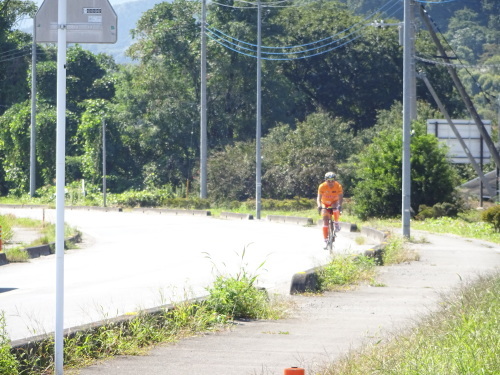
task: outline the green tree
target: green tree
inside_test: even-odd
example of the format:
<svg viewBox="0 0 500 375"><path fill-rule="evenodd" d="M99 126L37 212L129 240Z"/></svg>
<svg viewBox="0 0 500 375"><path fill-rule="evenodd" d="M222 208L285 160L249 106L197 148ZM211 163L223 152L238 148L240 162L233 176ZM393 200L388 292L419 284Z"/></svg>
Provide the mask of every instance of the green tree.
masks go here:
<svg viewBox="0 0 500 375"><path fill-rule="evenodd" d="M208 171L207 182L210 197L216 201L228 202L233 201L243 201L255 196L255 171L256 167L255 156L255 143L251 142L237 142L232 146L226 146L224 151L214 152L209 159L208 164Z"/></svg>
<svg viewBox="0 0 500 375"><path fill-rule="evenodd" d="M322 112L309 115L305 121L297 123L295 131L286 125L274 127L263 140L263 195L270 198L291 198L295 196L308 197L313 197L316 193L317 186L322 180L325 172L338 169L339 164L347 160L350 155L360 149L361 143L354 136L350 124L337 118L333 119L326 113Z"/></svg>
<svg viewBox="0 0 500 375"><path fill-rule="evenodd" d="M29 91L26 80L26 74L30 59L30 35L13 28L20 19L27 16L29 17L33 15L36 9L35 5L32 1L10 0L4 0L0 2L0 111L0 115L5 111L13 104L26 100L29 95Z"/></svg>
<svg viewBox="0 0 500 375"><path fill-rule="evenodd" d="M30 154L30 137L31 103L30 100L13 105L0 118L0 154L3 158L0 170L2 192L18 195L25 193L29 188ZM56 158L56 107L40 101L37 108L36 171L37 186L53 184L55 178ZM67 129L76 129L78 124L77 117L71 112L67 110L66 120ZM67 153L70 157L75 151L74 147L68 147L72 143L67 137L66 142Z"/></svg>
<svg viewBox="0 0 500 375"><path fill-rule="evenodd" d="M274 22L282 29L282 33L276 37L279 45L305 45L329 36L340 41L314 51L318 53L330 49L329 53L324 53L314 57L284 61L280 65L284 75L319 108L336 117L340 117L347 121L352 121L354 129L358 130L373 126L377 110L388 109L394 100L401 98L402 52L398 42L398 34L395 28L377 29L364 25L361 18L353 15L351 11L338 2L314 2L307 6L286 8L275 17Z"/></svg>
<svg viewBox="0 0 500 375"><path fill-rule="evenodd" d="M400 129L402 121L401 114L401 105L393 106L391 117L400 119L391 125L382 126L370 145L362 153L357 156L354 166L356 173L357 183L354 189L355 211L361 218L376 217L393 217L401 214L402 169L402 133ZM425 119L413 123L413 133L411 141L411 208L417 213L420 205L432 206L436 203L454 201L454 188L458 182L455 171L447 159L447 149L439 143L436 137L426 133Z"/></svg>

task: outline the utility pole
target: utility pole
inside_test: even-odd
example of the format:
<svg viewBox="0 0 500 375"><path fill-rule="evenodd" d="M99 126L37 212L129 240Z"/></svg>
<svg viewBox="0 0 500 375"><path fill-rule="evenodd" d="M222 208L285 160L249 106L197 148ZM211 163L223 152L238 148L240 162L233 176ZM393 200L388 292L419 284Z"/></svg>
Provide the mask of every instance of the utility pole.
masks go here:
<svg viewBox="0 0 500 375"><path fill-rule="evenodd" d="M31 118L30 141L30 197L33 198L35 194L36 190L36 91L36 79L37 81L36 72L36 63L37 59L36 52L36 20L37 19L33 18L33 31L32 54L32 76L31 99Z"/></svg>
<svg viewBox="0 0 500 375"><path fill-rule="evenodd" d="M205 31L206 23L206 0L202 0L201 38L201 90L200 121L200 198L204 199L207 198L207 111L206 107L207 103L206 96L206 35Z"/></svg>
<svg viewBox="0 0 500 375"><path fill-rule="evenodd" d="M410 90L410 116L411 120L417 120L417 105L416 80L417 72L416 74L415 55L415 29L416 31L415 22L415 9L416 5L413 0L410 3L410 23L409 21L410 33L411 44L410 75L411 75L410 82L411 85Z"/></svg>
<svg viewBox="0 0 500 375"><path fill-rule="evenodd" d="M107 175L106 166L106 125L105 120L103 117L102 124L102 162L103 184L103 207L106 207L106 193L107 188L106 183L106 173Z"/></svg>
<svg viewBox="0 0 500 375"><path fill-rule="evenodd" d="M410 151L411 129L411 75L412 63L411 65L412 56L411 21L411 0L404 0L404 20L403 71L403 141L402 164L402 235L408 238L410 237L410 213L411 191L411 172Z"/></svg>
<svg viewBox="0 0 500 375"><path fill-rule="evenodd" d="M464 87L462 84L454 67L450 65L446 65L453 81L461 97L477 127L481 136L486 144L492 156L497 167L500 167L500 155L489 135L486 130L482 121ZM447 60L448 60L447 54L435 32L428 14L422 5L420 11L421 16L428 29L433 40L436 45L441 56Z"/></svg>
<svg viewBox="0 0 500 375"><path fill-rule="evenodd" d="M257 20L258 24L257 31L257 94L256 102L257 100L256 111L256 219L260 219L261 213L261 142L261 8L261 0L258 0L258 15Z"/></svg>

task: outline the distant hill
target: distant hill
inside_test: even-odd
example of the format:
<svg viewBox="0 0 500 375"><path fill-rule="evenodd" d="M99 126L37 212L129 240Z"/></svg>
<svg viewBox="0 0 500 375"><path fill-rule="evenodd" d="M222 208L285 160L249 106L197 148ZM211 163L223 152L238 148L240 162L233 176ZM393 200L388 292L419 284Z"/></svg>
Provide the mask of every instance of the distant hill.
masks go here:
<svg viewBox="0 0 500 375"><path fill-rule="evenodd" d="M125 54L125 52L133 42L130 31L136 27L136 24L144 12L152 8L157 4L163 2L163 0L131 0L131 1L114 5L112 5L118 18L118 41L114 44L89 44L81 45L86 49L94 53L105 53L113 56L116 62L121 64L133 62Z"/></svg>

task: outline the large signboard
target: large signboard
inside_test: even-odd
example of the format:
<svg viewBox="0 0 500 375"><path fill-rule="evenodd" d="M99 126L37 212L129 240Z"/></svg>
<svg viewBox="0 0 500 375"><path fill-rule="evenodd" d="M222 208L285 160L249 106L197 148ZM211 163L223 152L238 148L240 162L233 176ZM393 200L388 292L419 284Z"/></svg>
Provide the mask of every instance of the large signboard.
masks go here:
<svg viewBox="0 0 500 375"><path fill-rule="evenodd" d="M447 120L443 119L427 119L427 133L436 135L439 140L446 143L449 148L448 154L453 163L462 164L470 163L469 159L455 135ZM482 139L474 120L453 120L453 123L477 163L489 163L491 155L488 148ZM491 136L491 121L487 120L482 120L488 134Z"/></svg>
<svg viewBox="0 0 500 375"><path fill-rule="evenodd" d="M66 34L68 43L116 43L117 39L117 16L108 0L67 0L67 17ZM58 25L58 0L44 0L35 17L36 31L36 42L57 43Z"/></svg>

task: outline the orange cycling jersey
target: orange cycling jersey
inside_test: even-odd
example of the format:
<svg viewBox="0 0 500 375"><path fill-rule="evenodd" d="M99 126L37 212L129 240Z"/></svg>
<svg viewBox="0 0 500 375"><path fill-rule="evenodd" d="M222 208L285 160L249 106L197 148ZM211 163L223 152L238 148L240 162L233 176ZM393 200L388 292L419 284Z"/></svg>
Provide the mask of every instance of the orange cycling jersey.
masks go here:
<svg viewBox="0 0 500 375"><path fill-rule="evenodd" d="M321 203L326 207L330 207L338 202L339 198L339 195L343 193L342 185L335 180L333 187L329 187L327 182L323 182L318 189L318 194L321 195Z"/></svg>

